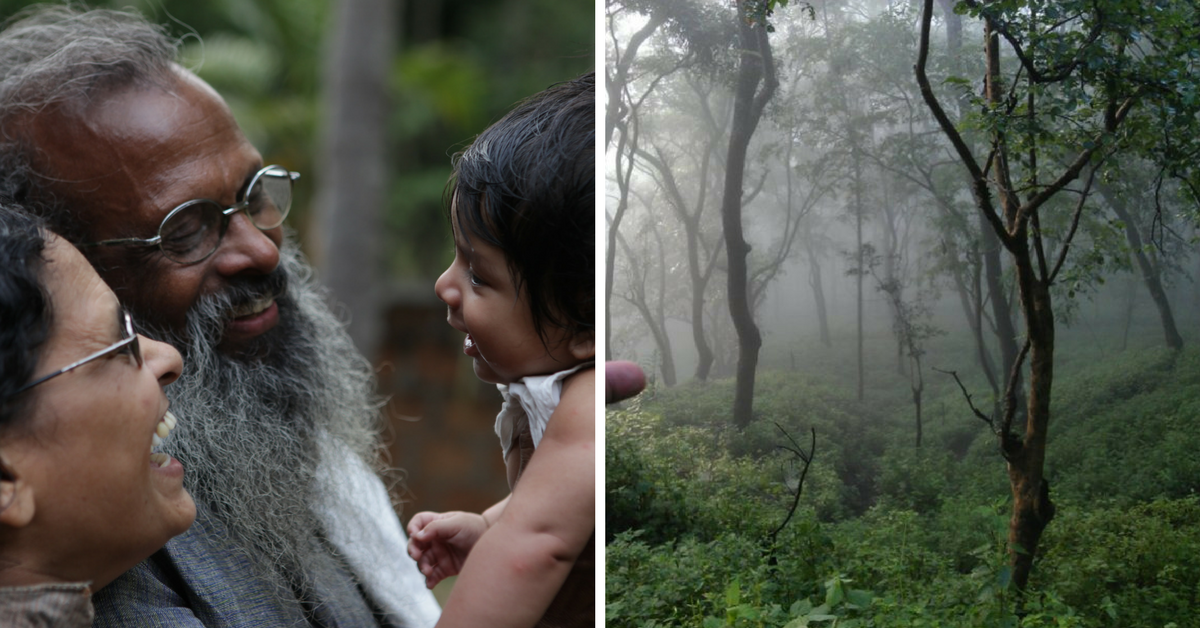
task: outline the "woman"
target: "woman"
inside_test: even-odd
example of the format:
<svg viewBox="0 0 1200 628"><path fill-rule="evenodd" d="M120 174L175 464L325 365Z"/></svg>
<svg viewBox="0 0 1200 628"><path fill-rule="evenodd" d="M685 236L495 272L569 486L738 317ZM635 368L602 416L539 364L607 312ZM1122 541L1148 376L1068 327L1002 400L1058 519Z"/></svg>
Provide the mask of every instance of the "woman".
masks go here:
<svg viewBox="0 0 1200 628"><path fill-rule="evenodd" d="M182 486L183 469L178 461L151 450L175 423L162 387L177 379L182 367L180 354L171 346L137 336L114 294L72 245L45 230L37 220L15 210L0 207L0 625L91 626L90 591L98 590L188 528L195 517L195 504Z"/></svg>

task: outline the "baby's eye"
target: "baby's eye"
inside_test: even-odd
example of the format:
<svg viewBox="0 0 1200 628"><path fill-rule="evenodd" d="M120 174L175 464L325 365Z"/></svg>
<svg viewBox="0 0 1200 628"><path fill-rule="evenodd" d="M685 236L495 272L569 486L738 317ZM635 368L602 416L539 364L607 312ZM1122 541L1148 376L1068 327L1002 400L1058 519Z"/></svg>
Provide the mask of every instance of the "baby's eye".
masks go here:
<svg viewBox="0 0 1200 628"><path fill-rule="evenodd" d="M471 285L476 287L480 287L485 285L484 281L472 270L468 268L467 273L467 277Z"/></svg>

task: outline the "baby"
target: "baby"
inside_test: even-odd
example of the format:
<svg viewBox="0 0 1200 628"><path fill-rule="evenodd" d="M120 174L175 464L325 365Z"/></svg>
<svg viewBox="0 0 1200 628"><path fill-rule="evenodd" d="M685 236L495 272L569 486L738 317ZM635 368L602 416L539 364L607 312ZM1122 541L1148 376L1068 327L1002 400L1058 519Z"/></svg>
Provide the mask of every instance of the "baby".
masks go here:
<svg viewBox="0 0 1200 628"><path fill-rule="evenodd" d="M480 514L419 512L409 523L409 551L432 587L448 576L460 574L437 626L594 626L595 397L594 346L594 74L589 74L532 96L482 133L456 162L449 194L456 258L435 284L436 295L448 305L448 324L465 333L464 352L474 360L474 371L481 380L497 384L505 400L496 424L508 473L511 495Z"/></svg>

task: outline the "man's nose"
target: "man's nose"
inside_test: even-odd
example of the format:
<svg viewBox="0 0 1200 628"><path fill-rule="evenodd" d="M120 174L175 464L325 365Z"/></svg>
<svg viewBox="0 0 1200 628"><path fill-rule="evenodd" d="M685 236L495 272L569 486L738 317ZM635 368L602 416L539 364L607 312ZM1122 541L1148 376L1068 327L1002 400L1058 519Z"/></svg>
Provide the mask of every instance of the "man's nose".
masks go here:
<svg viewBox="0 0 1200 628"><path fill-rule="evenodd" d="M222 276L230 277L245 273L266 275L270 273L278 266L280 259L279 248L282 241L282 226L264 232L254 226L244 212L237 212L232 216L226 233L214 255L216 268Z"/></svg>

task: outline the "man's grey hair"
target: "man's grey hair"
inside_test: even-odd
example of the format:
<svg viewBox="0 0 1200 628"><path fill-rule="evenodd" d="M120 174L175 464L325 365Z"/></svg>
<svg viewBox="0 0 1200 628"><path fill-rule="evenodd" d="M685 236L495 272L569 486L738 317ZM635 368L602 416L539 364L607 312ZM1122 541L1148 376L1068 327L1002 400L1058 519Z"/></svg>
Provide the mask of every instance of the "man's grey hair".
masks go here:
<svg viewBox="0 0 1200 628"><path fill-rule="evenodd" d="M75 243L85 239L87 228L78 215L70 215L69 204L57 201L31 167L31 158L36 150L19 130L28 117L52 106L83 105L104 92L138 86L169 85L180 45L161 26L151 23L135 12L108 10L87 10L65 5L34 5L19 12L9 19L0 33L0 201L21 202L47 220L53 230Z"/></svg>

